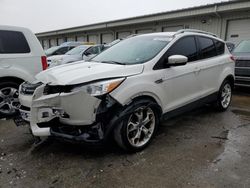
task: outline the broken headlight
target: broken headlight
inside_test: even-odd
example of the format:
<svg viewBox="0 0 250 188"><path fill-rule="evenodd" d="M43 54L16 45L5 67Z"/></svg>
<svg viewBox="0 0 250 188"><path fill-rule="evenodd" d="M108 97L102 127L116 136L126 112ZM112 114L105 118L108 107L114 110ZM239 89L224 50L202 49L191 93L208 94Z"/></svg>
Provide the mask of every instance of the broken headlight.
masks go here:
<svg viewBox="0 0 250 188"><path fill-rule="evenodd" d="M81 91L83 91L91 95L92 96L100 96L111 92L121 84L125 79L126 78L118 78L120 79L115 79L102 81L82 86L79 86L72 89L72 92Z"/></svg>

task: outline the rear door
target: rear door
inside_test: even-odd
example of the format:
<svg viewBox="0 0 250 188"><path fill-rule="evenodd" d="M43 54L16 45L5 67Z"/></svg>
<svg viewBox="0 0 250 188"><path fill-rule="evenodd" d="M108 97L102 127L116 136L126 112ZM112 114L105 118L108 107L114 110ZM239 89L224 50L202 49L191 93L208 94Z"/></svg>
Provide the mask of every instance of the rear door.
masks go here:
<svg viewBox="0 0 250 188"><path fill-rule="evenodd" d="M199 84L200 84L201 91L200 91L202 96L204 97L216 92L218 88L218 83L220 76L220 75L223 71L223 68L226 62L225 59L225 43L218 40L207 37L199 36L197 36L197 38L199 49L199 60L197 63L196 72Z"/></svg>

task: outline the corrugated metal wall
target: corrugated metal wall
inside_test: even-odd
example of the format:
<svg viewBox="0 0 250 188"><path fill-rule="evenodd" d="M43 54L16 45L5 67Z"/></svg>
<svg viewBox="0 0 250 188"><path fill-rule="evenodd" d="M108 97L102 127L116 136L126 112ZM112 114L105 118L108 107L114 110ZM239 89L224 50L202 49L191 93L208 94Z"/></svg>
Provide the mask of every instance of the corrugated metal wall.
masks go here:
<svg viewBox="0 0 250 188"><path fill-rule="evenodd" d="M77 41L86 41L98 43L107 43L115 39L120 38L124 38L132 34L139 34L153 32L172 31L177 30L183 28L197 29L206 31L214 33L221 37L222 39L226 39L227 34L228 22L231 20L246 18L250 18L250 11L239 11L241 12L236 12L224 14L217 14L213 13L206 15L201 15L193 17L181 19L174 19L166 21L159 21L155 20L150 22L144 22L140 24L134 24L123 26L118 26L111 28L94 30L92 31L82 31L78 33L70 34L61 34L61 35L42 38L39 38L40 41L42 41L43 46L45 49L54 45L60 45L62 39L67 39L67 41L75 41L77 38ZM55 38L58 38L60 42L57 44L54 42L48 42L50 41L54 41Z"/></svg>

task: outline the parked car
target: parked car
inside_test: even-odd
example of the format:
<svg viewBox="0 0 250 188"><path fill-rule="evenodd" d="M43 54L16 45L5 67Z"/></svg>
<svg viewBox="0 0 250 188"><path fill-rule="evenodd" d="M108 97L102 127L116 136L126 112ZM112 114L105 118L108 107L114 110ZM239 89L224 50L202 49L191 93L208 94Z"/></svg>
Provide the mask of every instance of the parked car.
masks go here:
<svg viewBox="0 0 250 188"><path fill-rule="evenodd" d="M72 46L87 45L94 45L96 44L92 42L88 42L74 41L67 41L69 42L65 42L60 45L61 46Z"/></svg>
<svg viewBox="0 0 250 188"><path fill-rule="evenodd" d="M1 25L0 28L0 117L8 117L14 115L19 105L18 94L18 89L20 84L25 81L31 82L35 80L35 75L47 68L47 62L46 57L40 43L34 34L28 29L20 27L6 26Z"/></svg>
<svg viewBox="0 0 250 188"><path fill-rule="evenodd" d="M235 83L236 86L250 87L250 40L244 40L234 49L233 54L236 60L235 70L235 74L236 78Z"/></svg>
<svg viewBox="0 0 250 188"><path fill-rule="evenodd" d="M49 57L48 60L49 67L53 67L56 66L70 63L82 60L87 60L93 57L98 54L104 49L104 45L93 45L95 46L89 45L81 45L69 51L64 55L58 55Z"/></svg>
<svg viewBox="0 0 250 188"><path fill-rule="evenodd" d="M46 50L45 49L45 53L47 57L55 55L63 55L72 49L78 46L83 45L94 45L94 43L86 42L77 42L71 41L73 42L65 42L63 43L59 46L55 46L50 48Z"/></svg>
<svg viewBox="0 0 250 188"><path fill-rule="evenodd" d="M46 50L45 49L45 53L47 57L55 55L62 55L66 53L70 50L76 47L77 46L55 46L50 48Z"/></svg>
<svg viewBox="0 0 250 188"><path fill-rule="evenodd" d="M36 84L28 83L23 84L20 88L21 113L23 118L30 122L32 134L36 136L52 136L78 142L101 143L113 136L119 146L128 151L138 151L144 149L150 142L155 134L161 118L164 116L169 118L182 112L207 103L213 103L220 111L225 111L230 105L234 80L234 61L226 46L225 42L211 34L194 30L183 30L173 33L157 33L135 36L124 40L106 50L89 61L84 63L74 63L53 68L38 74ZM26 92L27 87L33 91Z"/></svg>
<svg viewBox="0 0 250 188"><path fill-rule="evenodd" d="M233 42L227 41L226 44L230 52L232 52L234 50L235 46L235 44Z"/></svg>

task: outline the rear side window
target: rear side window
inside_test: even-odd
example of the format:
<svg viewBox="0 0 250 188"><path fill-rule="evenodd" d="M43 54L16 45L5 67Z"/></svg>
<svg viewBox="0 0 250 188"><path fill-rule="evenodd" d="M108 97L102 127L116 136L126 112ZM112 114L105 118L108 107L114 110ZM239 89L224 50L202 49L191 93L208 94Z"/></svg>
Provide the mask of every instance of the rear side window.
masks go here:
<svg viewBox="0 0 250 188"><path fill-rule="evenodd" d="M173 55L182 55L188 57L188 62L190 62L198 60L198 54L195 39L193 36L189 36L191 37L186 37L182 38L175 43L167 52L166 56L167 58Z"/></svg>
<svg viewBox="0 0 250 188"><path fill-rule="evenodd" d="M30 51L30 49L26 39L22 32L12 31L0 30L0 54L6 54L23 53L29 53Z"/></svg>
<svg viewBox="0 0 250 188"><path fill-rule="evenodd" d="M218 55L217 54L216 48L212 39L204 37L198 37L199 42L200 46L200 51L201 55L200 59L203 59L210 58Z"/></svg>
<svg viewBox="0 0 250 188"><path fill-rule="evenodd" d="M222 42L217 40L214 40L217 52L217 55L221 55L224 54L225 50L225 43Z"/></svg>

